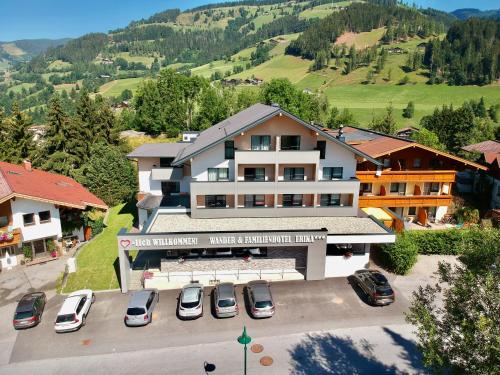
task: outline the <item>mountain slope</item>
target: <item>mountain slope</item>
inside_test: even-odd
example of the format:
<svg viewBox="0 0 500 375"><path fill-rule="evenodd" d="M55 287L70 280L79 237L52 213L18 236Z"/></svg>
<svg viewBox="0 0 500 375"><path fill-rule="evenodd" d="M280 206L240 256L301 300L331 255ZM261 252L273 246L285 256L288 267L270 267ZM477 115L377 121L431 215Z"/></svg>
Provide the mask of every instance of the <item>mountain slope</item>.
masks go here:
<svg viewBox="0 0 500 375"><path fill-rule="evenodd" d="M461 8L463 9L458 9L450 13L461 20L465 20L472 17L481 18L491 18L500 19L500 9L492 10L488 10L482 11L478 9L472 8Z"/></svg>

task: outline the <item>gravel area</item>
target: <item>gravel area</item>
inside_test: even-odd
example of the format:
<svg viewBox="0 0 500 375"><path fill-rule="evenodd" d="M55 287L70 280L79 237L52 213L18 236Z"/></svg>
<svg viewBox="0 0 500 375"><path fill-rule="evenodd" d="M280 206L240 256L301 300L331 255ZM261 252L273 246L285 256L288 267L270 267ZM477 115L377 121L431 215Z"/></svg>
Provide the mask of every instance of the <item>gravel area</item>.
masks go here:
<svg viewBox="0 0 500 375"><path fill-rule="evenodd" d="M226 218L194 219L186 214L165 214L159 213L149 231L149 233L168 233L191 232L240 231L244 232L253 231L319 230L317 229L326 228L330 234L387 234L387 231L370 218L350 217L307 217L255 218Z"/></svg>

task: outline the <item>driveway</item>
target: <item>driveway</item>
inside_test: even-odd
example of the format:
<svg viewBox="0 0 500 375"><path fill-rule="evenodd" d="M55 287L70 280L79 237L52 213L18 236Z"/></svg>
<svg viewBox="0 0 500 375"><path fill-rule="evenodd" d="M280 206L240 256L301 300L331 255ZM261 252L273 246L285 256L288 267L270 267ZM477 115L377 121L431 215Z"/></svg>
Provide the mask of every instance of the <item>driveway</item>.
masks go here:
<svg viewBox="0 0 500 375"><path fill-rule="evenodd" d="M272 291L276 306L276 315L272 319L254 320L243 308L238 317L227 319L215 319L211 313L211 298L204 298L204 316L194 321L180 321L176 316L178 290L160 291L160 300L153 317L153 323L145 327L129 328L124 325L123 318L129 296L114 292L96 294L97 299L87 318L87 325L77 332L56 335L53 328L53 322L64 296L55 296L48 301L42 323L36 328L19 332L9 362L16 362L51 358L81 356L173 347L232 341L240 334L244 324L254 337L266 337L332 329L404 323L403 311L407 308L406 298L397 298L394 304L384 307L372 307L359 298L345 278L338 278L321 281L309 281L283 282L272 284ZM243 288L238 285L237 290L240 307L243 307ZM209 294L211 289L207 288L205 292Z"/></svg>

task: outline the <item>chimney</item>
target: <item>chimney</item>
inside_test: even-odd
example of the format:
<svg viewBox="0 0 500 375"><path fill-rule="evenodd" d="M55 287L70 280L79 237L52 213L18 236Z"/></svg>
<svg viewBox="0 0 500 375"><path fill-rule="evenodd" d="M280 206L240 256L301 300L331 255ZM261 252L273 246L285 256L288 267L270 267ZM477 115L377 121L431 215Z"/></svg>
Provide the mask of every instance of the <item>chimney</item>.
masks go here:
<svg viewBox="0 0 500 375"><path fill-rule="evenodd" d="M343 134L343 125L340 125L339 127L338 134L336 138L340 141L345 142L345 136Z"/></svg>
<svg viewBox="0 0 500 375"><path fill-rule="evenodd" d="M273 103L272 101L271 106L276 108L280 108L280 105L278 103L274 102Z"/></svg>
<svg viewBox="0 0 500 375"><path fill-rule="evenodd" d="M23 166L26 171L32 171L32 165L30 161L26 159L26 160L23 161Z"/></svg>

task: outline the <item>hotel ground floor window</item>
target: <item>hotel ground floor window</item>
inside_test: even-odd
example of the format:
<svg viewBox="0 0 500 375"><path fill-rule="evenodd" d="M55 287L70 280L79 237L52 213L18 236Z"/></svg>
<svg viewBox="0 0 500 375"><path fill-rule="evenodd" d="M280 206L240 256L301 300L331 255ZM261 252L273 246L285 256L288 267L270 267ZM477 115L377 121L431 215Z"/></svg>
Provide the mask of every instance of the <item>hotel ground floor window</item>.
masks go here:
<svg viewBox="0 0 500 375"><path fill-rule="evenodd" d="M321 194L320 201L320 205L323 206L340 206L340 202L341 198L340 194Z"/></svg>
<svg viewBox="0 0 500 375"><path fill-rule="evenodd" d="M161 185L162 195L168 196L169 195L174 194L178 194L180 191L180 182L165 181L161 181Z"/></svg>
<svg viewBox="0 0 500 375"><path fill-rule="evenodd" d="M0 257L2 257L6 256L7 252L8 252L10 256L17 255L22 253L22 249L21 248L16 246L17 245L11 245L9 246L5 246L0 248Z"/></svg>
<svg viewBox="0 0 500 375"><path fill-rule="evenodd" d="M265 168L245 168L244 171L244 180L247 181L264 181L265 179Z"/></svg>
<svg viewBox="0 0 500 375"><path fill-rule="evenodd" d="M265 207L265 195L245 195L245 207Z"/></svg>
<svg viewBox="0 0 500 375"><path fill-rule="evenodd" d="M416 207L409 207L408 210L408 215L413 216L417 215L416 214Z"/></svg>
<svg viewBox="0 0 500 375"><path fill-rule="evenodd" d="M283 197L283 207L297 207L302 206L303 198L302 194L284 194Z"/></svg>
<svg viewBox="0 0 500 375"><path fill-rule="evenodd" d="M209 195L205 196L205 206L208 208L225 208L226 206L226 196L224 195Z"/></svg>

